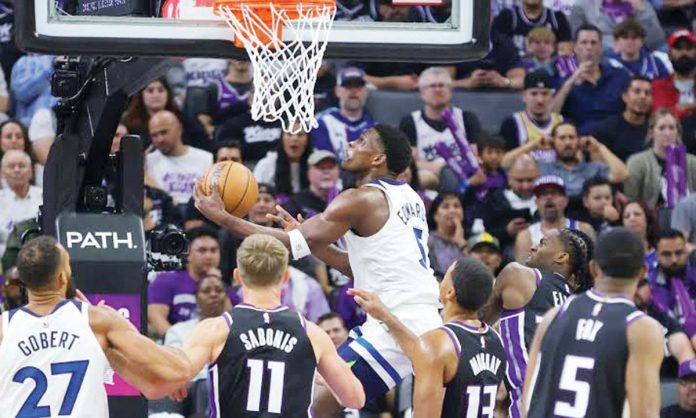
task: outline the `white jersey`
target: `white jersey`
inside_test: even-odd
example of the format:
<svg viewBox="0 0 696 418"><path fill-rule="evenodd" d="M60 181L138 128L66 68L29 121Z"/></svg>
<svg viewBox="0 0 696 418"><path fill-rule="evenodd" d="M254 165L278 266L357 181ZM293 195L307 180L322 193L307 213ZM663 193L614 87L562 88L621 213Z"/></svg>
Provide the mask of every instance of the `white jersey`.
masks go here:
<svg viewBox="0 0 696 418"><path fill-rule="evenodd" d="M2 341L0 347L0 416L9 418L42 417L102 418L109 416L104 379L109 366L107 359L89 324L87 304L73 300L64 300L57 305L49 315L41 317L23 307L2 314Z"/></svg>
<svg viewBox="0 0 696 418"><path fill-rule="evenodd" d="M419 159L426 161L433 161L441 158L439 153L435 150L435 144L441 142L446 143L457 156L460 152L453 135L451 131L447 128L442 131L438 131L430 126L425 120L421 109L411 113L416 132L416 146ZM453 115L454 119L461 130L465 139L467 137L462 108L452 107Z"/></svg>
<svg viewBox="0 0 696 418"><path fill-rule="evenodd" d="M389 217L384 226L376 233L368 237L360 237L351 230L344 236L347 246L349 260L353 275L355 287L376 293L390 310L407 305L425 305L435 307L439 306L438 298L439 294L438 284L430 267L427 242L429 233L424 203L418 194L405 182L388 179L379 179L364 185L377 188L384 192L389 206Z"/></svg>

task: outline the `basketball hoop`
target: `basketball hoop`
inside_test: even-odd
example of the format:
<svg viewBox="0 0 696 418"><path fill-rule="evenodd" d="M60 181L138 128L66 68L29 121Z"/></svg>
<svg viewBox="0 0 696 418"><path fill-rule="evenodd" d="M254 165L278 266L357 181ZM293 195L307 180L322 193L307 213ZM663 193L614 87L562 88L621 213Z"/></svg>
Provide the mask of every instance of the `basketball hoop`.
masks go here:
<svg viewBox="0 0 696 418"><path fill-rule="evenodd" d="M334 0L215 0L213 8L215 13L223 17L235 32L235 44L246 49L253 66L254 98L251 111L253 120L275 121L280 120L284 131L294 133L302 131L308 132L319 124L314 117L313 90L337 7Z"/></svg>

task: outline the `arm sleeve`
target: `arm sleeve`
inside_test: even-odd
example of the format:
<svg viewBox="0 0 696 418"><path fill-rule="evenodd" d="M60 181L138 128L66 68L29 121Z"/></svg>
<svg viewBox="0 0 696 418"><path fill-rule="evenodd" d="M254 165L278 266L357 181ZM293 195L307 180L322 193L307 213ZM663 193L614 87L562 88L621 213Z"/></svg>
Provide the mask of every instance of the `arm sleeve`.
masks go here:
<svg viewBox="0 0 696 418"><path fill-rule="evenodd" d="M564 13L559 11L554 12L556 19L558 23L558 30L556 34L557 42L567 42L572 41L572 33L570 25L568 19Z"/></svg>
<svg viewBox="0 0 696 418"><path fill-rule="evenodd" d="M399 126L401 130L408 138L410 142L411 146L416 146L417 142L415 124L410 114L407 114L402 118Z"/></svg>
<svg viewBox="0 0 696 418"><path fill-rule="evenodd" d="M318 122L318 127L312 131L310 135L311 139L311 143L314 148L318 150L326 150L335 153L335 150L334 150L330 140L328 130L324 121L320 119Z"/></svg>
<svg viewBox="0 0 696 418"><path fill-rule="evenodd" d="M646 47L652 50L657 50L665 45L665 33L661 26L656 13L652 6L649 2L646 2L644 10L636 14L635 19L646 29L646 38L645 43Z"/></svg>
<svg viewBox="0 0 696 418"><path fill-rule="evenodd" d="M500 135L504 138L505 142L506 150L509 151L519 146L519 140L517 136L517 128L515 123L513 117L509 116L502 123L500 129Z"/></svg>
<svg viewBox="0 0 696 418"><path fill-rule="evenodd" d="M587 23L584 8L587 5L580 5L576 3L572 7L568 19L572 32L574 32L583 24Z"/></svg>
<svg viewBox="0 0 696 418"><path fill-rule="evenodd" d="M167 280L160 275L158 275L152 283L148 286L148 304L162 304L170 306L172 305L173 299L172 289Z"/></svg>
<svg viewBox="0 0 696 418"><path fill-rule="evenodd" d="M692 199L684 200L678 204L674 209L671 216L671 227L683 231L687 232L687 241L689 236L695 232L692 227L696 222L696 199L690 198Z"/></svg>
<svg viewBox="0 0 696 418"><path fill-rule="evenodd" d="M50 82L50 76L53 70L52 64L53 56L25 56L15 63L11 75L11 90L16 100L24 103L28 103L32 101L42 94Z"/></svg>

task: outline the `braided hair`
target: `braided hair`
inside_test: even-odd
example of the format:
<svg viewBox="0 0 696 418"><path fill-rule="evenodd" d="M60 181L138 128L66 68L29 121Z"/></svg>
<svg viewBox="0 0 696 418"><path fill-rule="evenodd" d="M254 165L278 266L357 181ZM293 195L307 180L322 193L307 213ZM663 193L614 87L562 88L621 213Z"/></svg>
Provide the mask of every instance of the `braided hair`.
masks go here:
<svg viewBox="0 0 696 418"><path fill-rule="evenodd" d="M560 230L560 237L566 251L569 255L569 260L570 268L569 275L574 278L574 290L576 294L590 289L593 284L593 279L589 272L589 264L594 252L594 244L591 238L582 231L564 228Z"/></svg>

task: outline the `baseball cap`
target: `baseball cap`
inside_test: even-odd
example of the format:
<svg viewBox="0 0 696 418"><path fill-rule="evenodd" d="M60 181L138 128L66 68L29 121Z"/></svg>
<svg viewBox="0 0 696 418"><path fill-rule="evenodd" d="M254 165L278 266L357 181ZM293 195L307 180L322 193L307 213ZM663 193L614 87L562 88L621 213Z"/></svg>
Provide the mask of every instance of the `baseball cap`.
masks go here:
<svg viewBox="0 0 696 418"><path fill-rule="evenodd" d="M495 250L500 251L500 244L498 239L492 235L486 232L479 234L472 237L468 240L468 247L469 251L471 251L478 247L487 246L493 247Z"/></svg>
<svg viewBox="0 0 696 418"><path fill-rule="evenodd" d="M336 157L332 152L325 150L314 150L310 155L307 160L309 165L312 166L316 165L322 161L326 159L330 159L336 162L338 161Z"/></svg>
<svg viewBox="0 0 696 418"><path fill-rule="evenodd" d="M554 175L545 175L547 176L542 176L537 179L534 184L534 195L538 194L542 189L547 188L555 188L560 191L564 194L566 194L565 185L563 180L561 177Z"/></svg>
<svg viewBox="0 0 696 418"><path fill-rule="evenodd" d="M679 364L678 373L679 379L687 378L696 376L696 359L689 359Z"/></svg>
<svg viewBox="0 0 696 418"><path fill-rule="evenodd" d="M524 89L538 88L551 89L553 88L551 78L549 74L545 71L538 70L529 73L525 76L524 83Z"/></svg>
<svg viewBox="0 0 696 418"><path fill-rule="evenodd" d="M361 69L356 67L346 67L339 71L337 79L337 85L341 86L352 85L358 85L362 86L366 84L365 76L365 72Z"/></svg>
<svg viewBox="0 0 696 418"><path fill-rule="evenodd" d="M682 29L674 32L668 37L667 42L670 47L673 47L676 42L680 39L685 38L689 40L692 44L696 44L696 35L692 32L686 29Z"/></svg>

